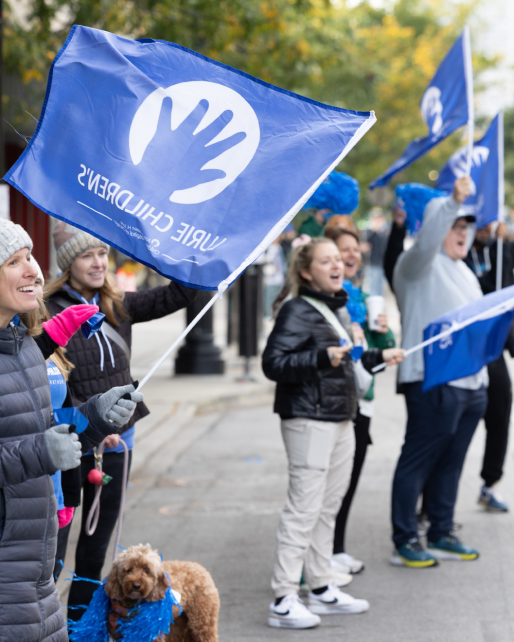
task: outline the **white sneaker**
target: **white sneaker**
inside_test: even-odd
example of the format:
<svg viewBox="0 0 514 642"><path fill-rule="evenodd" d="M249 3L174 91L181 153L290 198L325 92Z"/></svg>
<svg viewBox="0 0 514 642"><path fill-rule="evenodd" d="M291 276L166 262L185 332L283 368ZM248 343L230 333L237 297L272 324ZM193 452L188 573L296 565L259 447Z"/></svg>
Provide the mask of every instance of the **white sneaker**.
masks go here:
<svg viewBox="0 0 514 642"><path fill-rule="evenodd" d="M357 599L341 591L335 585L329 585L328 589L323 593L319 595L309 592L308 599L308 608L311 612L319 615L332 614L347 614L362 613L368 611L370 606L368 600Z"/></svg>
<svg viewBox="0 0 514 642"><path fill-rule="evenodd" d="M331 567L335 570L344 573L353 574L357 574L364 570L364 564L362 561L355 559L352 555L345 553L339 553L333 555L331 561Z"/></svg>
<svg viewBox="0 0 514 642"><path fill-rule="evenodd" d="M291 594L285 596L278 606L273 601L269 607L268 626L276 628L306 629L315 627L320 624L320 617L309 611L300 599L297 594Z"/></svg>

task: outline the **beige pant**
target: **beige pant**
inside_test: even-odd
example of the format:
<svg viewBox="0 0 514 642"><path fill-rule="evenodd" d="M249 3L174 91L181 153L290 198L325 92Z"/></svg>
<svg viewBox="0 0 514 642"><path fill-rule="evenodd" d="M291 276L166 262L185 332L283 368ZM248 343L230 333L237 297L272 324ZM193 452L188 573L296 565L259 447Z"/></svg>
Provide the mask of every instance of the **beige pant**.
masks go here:
<svg viewBox="0 0 514 642"><path fill-rule="evenodd" d="M286 504L281 515L277 536L278 543L272 580L272 586L276 597L298 592L302 569L306 581L312 589L328 585L332 580L330 562L332 554L335 519L349 484L355 451L354 424L350 421L336 423L298 418L281 421L282 434L289 462L289 486Z"/></svg>

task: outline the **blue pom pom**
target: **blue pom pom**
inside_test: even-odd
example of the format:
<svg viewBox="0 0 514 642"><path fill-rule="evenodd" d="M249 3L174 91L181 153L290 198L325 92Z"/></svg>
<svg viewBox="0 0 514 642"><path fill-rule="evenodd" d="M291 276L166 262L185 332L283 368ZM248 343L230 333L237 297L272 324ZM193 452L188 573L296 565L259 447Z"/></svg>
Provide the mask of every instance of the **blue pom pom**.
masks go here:
<svg viewBox="0 0 514 642"><path fill-rule="evenodd" d="M180 615L182 608L169 587L166 592L164 599L156 602L149 602L143 601L128 613L128 617L118 619L117 632L121 633L123 642L153 642L158 639L164 634L169 634L171 625L174 624L172 610L174 605L178 606ZM103 584L94 593L90 604L80 620L76 622L68 620L69 636L70 642L108 642L108 634L107 627L110 599L107 595Z"/></svg>
<svg viewBox="0 0 514 642"><path fill-rule="evenodd" d="M366 320L367 310L365 303L365 299L361 289L359 286L354 286L352 282L348 280L343 280L343 289L348 293L349 297L346 306L352 322L364 326Z"/></svg>
<svg viewBox="0 0 514 642"><path fill-rule="evenodd" d="M411 234L416 234L421 227L425 208L429 201L436 197L447 196L447 192L435 189L419 183L410 183L396 186L396 196L403 201L403 208L407 214L405 225Z"/></svg>
<svg viewBox="0 0 514 642"><path fill-rule="evenodd" d="M355 210L359 204L359 185L358 181L345 173L333 171L317 189L304 206L305 208L330 209L333 214L349 214Z"/></svg>
<svg viewBox="0 0 514 642"><path fill-rule="evenodd" d="M79 621L68 620L69 638L71 642L108 642L108 633L107 629L108 609L110 599L105 592L103 585L93 593L93 597L87 609Z"/></svg>

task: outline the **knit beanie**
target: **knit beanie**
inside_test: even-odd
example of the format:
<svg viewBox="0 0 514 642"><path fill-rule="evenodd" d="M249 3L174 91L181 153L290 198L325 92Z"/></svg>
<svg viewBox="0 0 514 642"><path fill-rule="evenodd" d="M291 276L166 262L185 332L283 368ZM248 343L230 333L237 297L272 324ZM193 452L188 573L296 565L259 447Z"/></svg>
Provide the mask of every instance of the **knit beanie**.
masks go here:
<svg viewBox="0 0 514 642"><path fill-rule="evenodd" d="M64 221L59 221L55 227L53 233L54 245L56 252L56 257L59 268L64 272L74 261L79 256L87 250L96 247L105 247L108 251L110 246L106 243Z"/></svg>
<svg viewBox="0 0 514 642"><path fill-rule="evenodd" d="M33 243L30 237L23 227L7 219L0 218L0 266L4 264L14 253L24 248L28 248L32 252Z"/></svg>

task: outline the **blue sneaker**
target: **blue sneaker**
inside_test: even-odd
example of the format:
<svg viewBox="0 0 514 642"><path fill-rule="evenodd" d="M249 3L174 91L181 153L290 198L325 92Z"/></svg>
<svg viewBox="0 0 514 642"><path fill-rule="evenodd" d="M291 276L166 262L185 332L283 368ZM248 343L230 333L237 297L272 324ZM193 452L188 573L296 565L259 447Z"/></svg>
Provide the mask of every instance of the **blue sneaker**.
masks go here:
<svg viewBox="0 0 514 642"><path fill-rule="evenodd" d="M404 566L412 568L426 568L438 566L438 560L429 552L423 547L417 538L413 538L412 540L396 549L390 560L391 565Z"/></svg>
<svg viewBox="0 0 514 642"><path fill-rule="evenodd" d="M466 546L461 543L458 538L452 535L448 535L443 537L436 542L428 542L427 550L436 558L442 560L470 561L475 560L480 556L478 550Z"/></svg>
<svg viewBox="0 0 514 642"><path fill-rule="evenodd" d="M481 489L479 498L478 499L478 503L486 508L487 511L494 512L509 512L509 505L504 501L502 499L494 486L488 487L484 485Z"/></svg>

